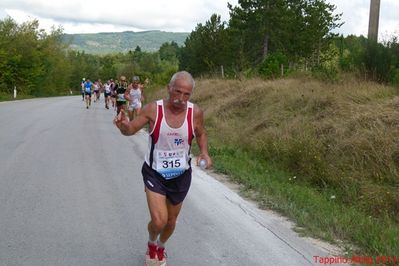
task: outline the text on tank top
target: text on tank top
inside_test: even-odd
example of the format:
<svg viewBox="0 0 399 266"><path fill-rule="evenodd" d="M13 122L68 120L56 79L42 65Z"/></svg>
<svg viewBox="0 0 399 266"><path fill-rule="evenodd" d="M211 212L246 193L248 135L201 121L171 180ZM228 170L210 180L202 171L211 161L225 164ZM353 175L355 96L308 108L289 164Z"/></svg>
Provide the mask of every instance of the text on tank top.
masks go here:
<svg viewBox="0 0 399 266"><path fill-rule="evenodd" d="M147 164L164 178L168 180L178 177L190 168L191 158L190 156L192 139L194 138L193 115L193 103L188 102L185 116L183 124L178 128L172 128L167 123L162 99L157 102L157 113L154 127L149 137L149 145L145 159Z"/></svg>

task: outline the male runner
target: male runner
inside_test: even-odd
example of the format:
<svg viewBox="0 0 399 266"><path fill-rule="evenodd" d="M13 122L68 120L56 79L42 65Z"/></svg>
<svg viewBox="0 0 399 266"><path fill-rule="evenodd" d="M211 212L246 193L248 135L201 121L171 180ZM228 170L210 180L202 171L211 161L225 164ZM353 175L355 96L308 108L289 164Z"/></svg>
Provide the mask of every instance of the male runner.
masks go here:
<svg viewBox="0 0 399 266"><path fill-rule="evenodd" d="M107 80L105 84L104 85L104 92L105 104L105 108L108 109L109 109L109 103L111 96L110 98L111 94L111 85L110 80Z"/></svg>
<svg viewBox="0 0 399 266"><path fill-rule="evenodd" d="M84 87L85 82L85 78L82 78L81 84L80 85L81 87L82 101L86 100L85 99L85 85Z"/></svg>
<svg viewBox="0 0 399 266"><path fill-rule="evenodd" d="M115 111L116 103L116 94L115 90L116 84L113 79L110 79L110 83L111 95L111 100L112 106L114 109Z"/></svg>
<svg viewBox="0 0 399 266"><path fill-rule="evenodd" d="M119 81L115 86L116 102L116 110L118 115L121 111L125 112L124 111L126 107L126 102L125 93L128 85L127 84L126 77L124 76L120 76Z"/></svg>
<svg viewBox="0 0 399 266"><path fill-rule="evenodd" d="M138 76L134 76L132 79L132 83L129 85L127 90L125 93L125 97L128 101L129 102L128 113L129 119L132 120L140 113L142 107L142 103L144 100L144 94L143 89L140 85L139 82L140 80Z"/></svg>
<svg viewBox="0 0 399 266"><path fill-rule="evenodd" d="M91 83L90 79L86 79L85 83L84 84L85 92L86 104L86 108L89 109L89 107L91 104L91 97L92 85L92 81Z"/></svg>
<svg viewBox="0 0 399 266"><path fill-rule="evenodd" d="M100 84L98 80L94 82L93 85L94 98L94 102L98 101L99 100L100 88Z"/></svg>
<svg viewBox="0 0 399 266"><path fill-rule="evenodd" d="M113 120L123 135L129 136L134 134L148 124L150 133L148 149L142 169L143 179L151 219L148 225L149 238L148 243L148 248L145 258L146 265L166 265L165 252L165 244L175 229L176 221L191 183L191 158L190 154L192 141L195 136L200 150L200 154L197 159L197 164L202 159L206 160L208 169L213 164L208 153L208 144L207 137L204 127L204 120L203 113L198 106L189 101L194 88L194 80L187 71L174 73L167 87L169 97L145 105L140 114L130 122L123 111Z"/></svg>

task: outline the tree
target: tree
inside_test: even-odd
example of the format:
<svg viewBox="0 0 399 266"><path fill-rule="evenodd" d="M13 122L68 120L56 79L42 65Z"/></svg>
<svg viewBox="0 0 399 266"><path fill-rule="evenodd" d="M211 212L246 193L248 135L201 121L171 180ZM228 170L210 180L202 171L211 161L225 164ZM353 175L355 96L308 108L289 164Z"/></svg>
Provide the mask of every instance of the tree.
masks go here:
<svg viewBox="0 0 399 266"><path fill-rule="evenodd" d="M176 43L165 44L161 49L163 58L161 61L159 52L148 53L142 52L139 46L132 52L102 56L94 55L68 49L68 45L63 42L63 28L53 28L49 34L40 28L37 20L30 21L19 25L11 17L0 21L0 97L2 98L6 95L11 95L13 87L17 86L19 93L35 96L65 95L69 90L80 91L80 82L83 78L95 80L100 78L106 80L123 74L129 77L136 75L151 79L154 83L158 81L164 84L178 68L177 58L180 50Z"/></svg>
<svg viewBox="0 0 399 266"><path fill-rule="evenodd" d="M185 42L185 46L181 49L180 67L188 70L195 75L196 74L200 74L206 72L215 72L223 63L227 55L224 53L226 46L227 37L225 27L225 23L221 21L221 17L219 15L213 14L209 20L203 26L201 23L197 25L196 29L189 35Z"/></svg>
<svg viewBox="0 0 399 266"><path fill-rule="evenodd" d="M283 0L238 0L239 6L234 7L229 4L228 6L230 10L230 19L229 26L236 29L239 34L237 37L242 39L244 43L243 48L245 49L244 52L251 62L257 64L266 58L270 48L273 50L278 50L281 42L279 35L285 30L285 22L288 21L287 10L287 1Z"/></svg>
<svg viewBox="0 0 399 266"><path fill-rule="evenodd" d="M308 44L310 49L306 50L303 56L307 57L311 56L313 65L320 65L320 54L328 48L331 42L332 38L337 35L331 33L332 30L336 28L341 26L343 24L337 22L340 18L342 14L332 15L336 8L334 5L325 3L325 0L310 0L305 3L304 8L304 19L306 27L305 26L304 43Z"/></svg>
<svg viewBox="0 0 399 266"><path fill-rule="evenodd" d="M102 57L101 57L99 62L101 67L99 74L99 75L103 80L107 80L116 77L117 73L117 71L115 65L115 58L111 55L106 55Z"/></svg>
<svg viewBox="0 0 399 266"><path fill-rule="evenodd" d="M177 60L179 48L178 44L175 42L173 41L170 43L167 42L162 44L159 50L160 59L163 60L171 61L176 62Z"/></svg>
<svg viewBox="0 0 399 266"><path fill-rule="evenodd" d="M341 15L331 15L335 9L334 5L328 4L323 0L238 0L239 5L234 7L229 4L230 16L229 27L234 30L228 31L235 34L235 43L242 43L241 48L243 53L253 65L258 64L264 60L270 52L282 52L286 54L292 62L298 61L299 59L314 56L319 59L320 52L324 49L328 49L329 37L332 29L341 26L337 22Z"/></svg>
<svg viewBox="0 0 399 266"><path fill-rule="evenodd" d="M17 53L17 49L13 45L13 41L16 40L18 32L18 25L12 18L7 18L0 22L0 89L4 92L11 92L13 86L18 83L18 64L20 60L21 56Z"/></svg>

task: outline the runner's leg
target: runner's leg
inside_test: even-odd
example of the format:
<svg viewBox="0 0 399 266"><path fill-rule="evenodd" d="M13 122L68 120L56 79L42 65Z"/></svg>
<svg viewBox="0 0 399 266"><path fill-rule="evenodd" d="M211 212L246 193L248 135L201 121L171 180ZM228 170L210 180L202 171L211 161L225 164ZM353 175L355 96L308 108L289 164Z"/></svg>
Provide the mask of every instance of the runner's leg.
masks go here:
<svg viewBox="0 0 399 266"><path fill-rule="evenodd" d="M150 222L148 224L149 239L152 241L156 240L158 236L164 229L168 221L168 209L166 201L166 196L152 191L146 188L145 190L147 199L148 206L151 218Z"/></svg>
<svg viewBox="0 0 399 266"><path fill-rule="evenodd" d="M162 231L159 240L163 243L165 243L173 233L176 225L176 221L182 207L183 202L180 203L176 205L171 204L168 200L167 203L167 212L168 216L166 225Z"/></svg>

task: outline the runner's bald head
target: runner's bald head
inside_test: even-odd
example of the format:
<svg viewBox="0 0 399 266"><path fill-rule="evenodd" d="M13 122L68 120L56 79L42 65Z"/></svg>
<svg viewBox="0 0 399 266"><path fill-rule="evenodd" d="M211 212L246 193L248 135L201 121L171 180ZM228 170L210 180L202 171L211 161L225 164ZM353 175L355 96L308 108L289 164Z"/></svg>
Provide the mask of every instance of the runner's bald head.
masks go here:
<svg viewBox="0 0 399 266"><path fill-rule="evenodd" d="M195 82L192 76L189 72L185 71L178 71L180 72L176 72L172 77L169 83L169 87L172 88L174 87L176 81L179 80L184 80L190 83L193 90L195 86Z"/></svg>

